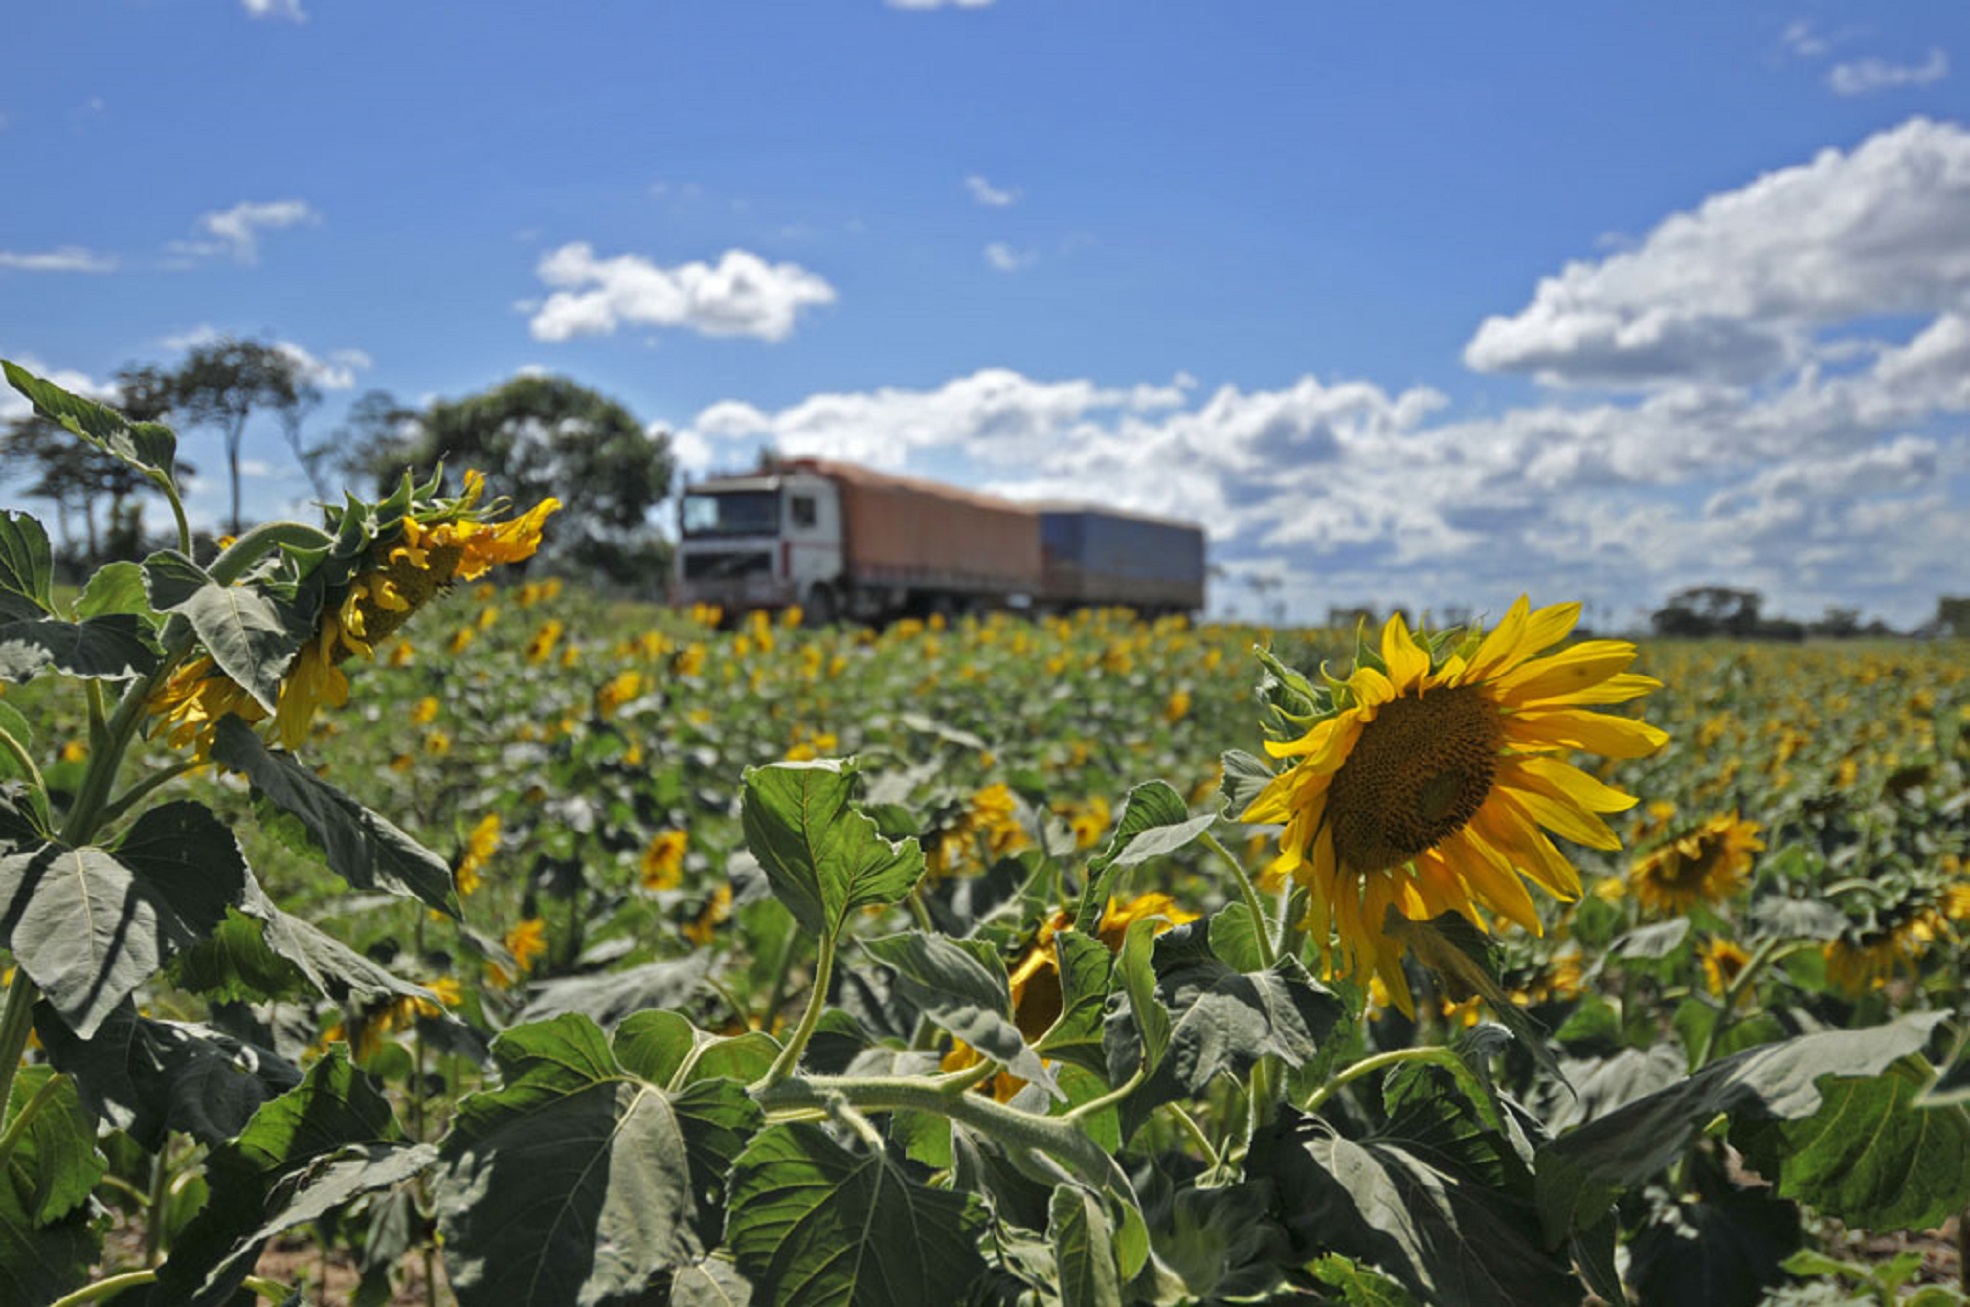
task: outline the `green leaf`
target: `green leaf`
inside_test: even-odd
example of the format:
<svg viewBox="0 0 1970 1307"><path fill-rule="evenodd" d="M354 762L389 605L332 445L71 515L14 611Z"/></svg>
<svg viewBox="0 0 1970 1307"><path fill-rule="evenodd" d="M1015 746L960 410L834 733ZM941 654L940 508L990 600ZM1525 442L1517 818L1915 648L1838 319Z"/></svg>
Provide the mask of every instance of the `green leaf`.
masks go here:
<svg viewBox="0 0 1970 1307"><path fill-rule="evenodd" d="M733 1081L705 1081L673 1095L620 1070L600 1029L585 1017L573 1014L510 1030L492 1046L505 1082L501 1089L467 1097L443 1146L436 1201L450 1278L462 1304L539 1305L602 1301L639 1291L661 1272L694 1263L717 1240L722 1178L760 1118L759 1109Z"/></svg>
<svg viewBox="0 0 1970 1307"><path fill-rule="evenodd" d="M246 902L249 874L235 836L207 807L192 801L174 801L145 811L116 845L116 859L152 887L196 937L208 936L226 919L227 909Z"/></svg>
<svg viewBox="0 0 1970 1307"><path fill-rule="evenodd" d="M1735 1189L1719 1184L1715 1193L1695 1202L1678 1201L1657 1207L1647 1225L1631 1237L1627 1280L1641 1303L1697 1303L1747 1307L1767 1301L1766 1291L1784 1281L1783 1260L1800 1246L1799 1209L1772 1197L1768 1190Z"/></svg>
<svg viewBox="0 0 1970 1307"><path fill-rule="evenodd" d="M235 1140L215 1146L206 1166L210 1195L206 1206L184 1231L160 1271L158 1286L164 1301L206 1307L227 1302L253 1264L261 1241L254 1233L304 1181L296 1180L317 1164L339 1155L351 1144L393 1143L401 1134L386 1098L338 1045L316 1062L297 1087L262 1104Z"/></svg>
<svg viewBox="0 0 1970 1307"><path fill-rule="evenodd" d="M1928 1076L1926 1066L1903 1061L1875 1077L1823 1076L1817 1081L1823 1102L1812 1116L1783 1124L1785 1152L1778 1192L1854 1226L1877 1230L1919 1230L1938 1226L1970 1202L1970 1114L1959 1107L1928 1108L1912 1105Z"/></svg>
<svg viewBox="0 0 1970 1307"><path fill-rule="evenodd" d="M674 1011L651 1010L634 1013L623 1020L616 1030L612 1045L615 1058L625 1071L653 1084L667 1087L704 1037L687 1018Z"/></svg>
<svg viewBox="0 0 1970 1307"><path fill-rule="evenodd" d="M647 963L626 969L593 975L558 977L531 985L521 1019L530 1023L573 1011L588 1016L605 1028L613 1027L636 1013L655 1008L682 1008L700 989L710 967L711 955L701 952L679 958Z"/></svg>
<svg viewBox="0 0 1970 1307"><path fill-rule="evenodd" d="M1235 972L1255 972L1264 969L1263 953L1259 941L1260 928L1246 904L1241 902L1230 904L1211 916L1208 923L1207 936L1212 953Z"/></svg>
<svg viewBox="0 0 1970 1307"><path fill-rule="evenodd" d="M128 614L148 619L155 616L149 602L142 566L134 562L120 561L103 565L90 577L76 603L76 615L82 619L118 614Z"/></svg>
<svg viewBox="0 0 1970 1307"><path fill-rule="evenodd" d="M329 867L357 889L379 889L416 898L456 918L460 912L447 862L383 818L300 764L291 754L270 751L245 722L231 715L218 722L211 754L214 760L245 774L274 804L298 818L324 850Z"/></svg>
<svg viewBox="0 0 1970 1307"><path fill-rule="evenodd" d="M1140 784L1129 791L1114 835L1105 851L1089 860L1086 883L1076 915L1076 929L1091 935L1097 932L1116 878L1122 868L1139 865L1187 846L1218 820L1214 812L1192 817L1181 795L1165 781L1157 780Z"/></svg>
<svg viewBox="0 0 1970 1307"><path fill-rule="evenodd" d="M1347 1307L1417 1307L1416 1300L1396 1281L1336 1253L1328 1253L1311 1264L1311 1268L1321 1282L1339 1290Z"/></svg>
<svg viewBox="0 0 1970 1307"><path fill-rule="evenodd" d="M922 847L914 840L892 841L881 836L872 820L850 806L854 761L820 760L749 768L744 774L742 818L747 846L761 864L775 893L805 929L816 934L837 934L850 911L899 902L922 877Z"/></svg>
<svg viewBox="0 0 1970 1307"><path fill-rule="evenodd" d="M1287 1109L1278 1120L1255 1134L1247 1156L1248 1175L1272 1180L1280 1194L1290 1196L1284 1221L1297 1253L1333 1251L1393 1276L1421 1301L1504 1307L1579 1303L1582 1287L1566 1265L1543 1247L1534 1206L1474 1177L1435 1152L1392 1137L1355 1141L1341 1137L1325 1121Z"/></svg>
<svg viewBox="0 0 1970 1307"><path fill-rule="evenodd" d="M74 677L124 680L147 674L157 666L158 656L147 637L148 627L132 614L112 614L74 623L46 617L0 625L0 679L22 684L49 667Z"/></svg>
<svg viewBox="0 0 1970 1307"><path fill-rule="evenodd" d="M24 513L0 511L0 622L33 620L53 613L52 583L53 567L51 546L45 530L36 518Z"/></svg>
<svg viewBox="0 0 1970 1307"><path fill-rule="evenodd" d="M1297 958L1285 957L1271 969L1247 974L1235 971L1212 958L1175 968L1163 977L1162 988L1175 1019L1166 1050L1148 1081L1128 1101L1124 1118L1125 1136L1158 1104L1202 1091L1220 1073L1242 1079L1263 1056L1277 1056L1291 1069L1310 1059L1345 1009L1339 998L1314 981Z"/></svg>
<svg viewBox="0 0 1970 1307"><path fill-rule="evenodd" d="M1794 1120L1814 1115L1823 1103L1817 1080L1824 1075L1878 1075L1898 1059L1919 1051L1944 1013L1927 1012L1907 1015L1894 1022L1867 1030L1822 1032L1743 1051L1711 1063L1675 1085L1650 1093L1591 1121L1540 1149L1536 1166L1539 1210L1549 1239L1555 1242L1594 1223L1620 1191L1643 1183L1678 1159L1697 1131L1722 1112L1745 1120Z"/></svg>
<svg viewBox="0 0 1970 1307"><path fill-rule="evenodd" d="M751 1288L730 1261L720 1257L707 1257L679 1270L673 1278L667 1301L670 1307L748 1307L752 1300Z"/></svg>
<svg viewBox="0 0 1970 1307"><path fill-rule="evenodd" d="M103 1021L92 1038L82 1039L44 1008L35 1027L56 1068L73 1074L89 1108L152 1152L163 1146L169 1130L177 1130L213 1147L235 1139L263 1104L298 1085L303 1073L274 1052L245 1043L208 1026L144 1018L126 1000Z"/></svg>
<svg viewBox="0 0 1970 1307"><path fill-rule="evenodd" d="M1057 1083L1013 1022L1007 976L994 948L981 941L955 941L945 937L912 931L863 942L868 952L895 972L902 991L933 1023L1000 1063L1018 1077L1041 1085L1059 1098Z"/></svg>
<svg viewBox="0 0 1970 1307"><path fill-rule="evenodd" d="M0 936L66 1023L86 1039L123 998L156 973L163 957L174 944L190 945L197 937L158 894L109 853L97 848L70 849L51 843L0 860Z"/></svg>
<svg viewBox="0 0 1970 1307"><path fill-rule="evenodd" d="M312 988L338 1002L372 1003L395 997L412 997L435 1001L435 996L425 988L402 979L300 917L286 913L254 885L250 885L241 911L258 923L266 949L293 965Z"/></svg>
<svg viewBox="0 0 1970 1307"><path fill-rule="evenodd" d="M1178 1189L1167 1202L1153 1205L1160 1219L1152 1232L1155 1250L1162 1264L1178 1278L1189 1299L1201 1302L1270 1301L1266 1296L1278 1286L1281 1262L1288 1262L1285 1233L1270 1214L1276 1191L1265 1181L1204 1187L1191 1186Z"/></svg>
<svg viewBox="0 0 1970 1307"><path fill-rule="evenodd" d="M241 1278L251 1270L267 1241L290 1230L322 1220L361 1197L395 1188L426 1172L436 1161L437 1149L429 1144L372 1143L351 1145L315 1158L268 1189L262 1204L263 1218L257 1226L236 1236L206 1274L193 1304L219 1304L230 1300Z"/></svg>
<svg viewBox="0 0 1970 1307"><path fill-rule="evenodd" d="M105 1162L96 1149L96 1122L83 1104L72 1078L64 1076L45 1100L6 1160L7 1178L24 1201L25 1213L37 1228L63 1218L83 1204L105 1171ZM22 1109L59 1074L52 1066L21 1066L13 1082L6 1119L11 1123Z"/></svg>
<svg viewBox="0 0 1970 1307"><path fill-rule="evenodd" d="M681 1087L712 1079L730 1080L742 1085L752 1084L767 1072L781 1050L780 1044L764 1031L750 1031L733 1037L712 1040L703 1047L683 1072Z"/></svg>
<svg viewBox="0 0 1970 1307"><path fill-rule="evenodd" d="M96 402L74 394L8 361L0 361L0 366L12 386L32 402L37 412L102 450L143 471L169 478L175 457L175 435L160 423L131 423L118 412Z"/></svg>
<svg viewBox="0 0 1970 1307"><path fill-rule="evenodd" d="M763 1130L739 1157L733 1169L726 1240L757 1294L781 1307L807 1307L811 1304L850 1304L854 1307L904 1307L962 1301L986 1267L976 1243L985 1222L983 1210L971 1196L919 1185L887 1156L851 1154L817 1126L792 1123Z"/></svg>
<svg viewBox="0 0 1970 1307"><path fill-rule="evenodd" d="M1229 821L1240 821L1242 814L1274 778L1276 774L1265 760L1242 750L1227 750L1221 754L1221 770L1220 791L1225 801L1223 814Z"/></svg>
<svg viewBox="0 0 1970 1307"><path fill-rule="evenodd" d="M86 1283L102 1241L86 1207L77 1207L61 1219L37 1226L31 1212L37 1197L11 1165L0 1178L0 1301L23 1304L52 1302Z"/></svg>
<svg viewBox="0 0 1970 1307"><path fill-rule="evenodd" d="M1113 1245L1114 1235L1102 1198L1079 1185L1068 1184L1055 1188L1049 1206L1048 1238L1054 1253L1057 1282L1063 1307L1119 1307L1123 1303L1121 1279Z"/></svg>
<svg viewBox="0 0 1970 1307"><path fill-rule="evenodd" d="M158 612L183 614L220 670L248 692L269 714L276 709L282 678L299 649L313 633L313 609L303 612L301 604L284 602L267 590L249 585L221 586L183 554L167 550L151 555L143 565L151 604Z"/></svg>
<svg viewBox="0 0 1970 1307"><path fill-rule="evenodd" d="M10 705L0 702L0 730L31 755L33 736L32 728L23 716ZM29 779L28 773L16 760L9 749L0 745L0 783L10 779L24 781ZM5 830L0 830L0 839L6 838Z"/></svg>
<svg viewBox="0 0 1970 1307"><path fill-rule="evenodd" d="M1106 1068L1103 1051L1106 1005L1114 958L1098 939L1073 930L1056 931L1052 939L1062 996L1062 1012L1034 1047L1043 1056L1068 1060L1098 1071Z"/></svg>
<svg viewBox="0 0 1970 1307"><path fill-rule="evenodd" d="M1104 1042L1108 1053L1109 1075L1118 1083L1128 1078L1139 1061L1153 1074L1170 1042L1171 1015L1156 994L1156 978L1152 961L1156 922L1147 918L1130 923L1126 931L1123 946L1114 961L1129 1000L1127 1011L1114 1011L1105 1019Z"/></svg>

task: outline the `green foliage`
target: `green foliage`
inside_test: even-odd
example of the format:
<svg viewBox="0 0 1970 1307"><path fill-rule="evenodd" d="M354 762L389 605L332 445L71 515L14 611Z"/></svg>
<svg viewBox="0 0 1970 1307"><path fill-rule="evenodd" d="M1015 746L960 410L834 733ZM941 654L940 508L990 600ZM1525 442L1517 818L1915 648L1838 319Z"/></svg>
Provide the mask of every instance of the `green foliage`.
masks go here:
<svg viewBox="0 0 1970 1307"><path fill-rule="evenodd" d="M747 770L742 815L748 847L759 860L777 896L803 928L817 935L836 936L851 911L896 903L914 887L923 872L923 853L914 841L895 842L880 835L873 820L851 806L853 763L817 760Z"/></svg>
<svg viewBox="0 0 1970 1307"><path fill-rule="evenodd" d="M925 1186L882 1152L857 1153L841 1145L818 1127L793 1123L761 1131L734 1164L726 1235L744 1275L785 1307L838 1302L863 1307L913 1307L921 1302L960 1302L985 1268L976 1244L985 1216L975 1197Z"/></svg>

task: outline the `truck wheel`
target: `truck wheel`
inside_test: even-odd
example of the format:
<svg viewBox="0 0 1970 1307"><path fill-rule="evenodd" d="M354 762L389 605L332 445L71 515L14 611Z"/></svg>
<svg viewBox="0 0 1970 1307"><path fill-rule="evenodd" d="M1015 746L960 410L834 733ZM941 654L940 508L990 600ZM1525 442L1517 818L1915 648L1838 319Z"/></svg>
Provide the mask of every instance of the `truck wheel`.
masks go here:
<svg viewBox="0 0 1970 1307"><path fill-rule="evenodd" d="M809 591L806 601L802 606L803 626L810 628L826 627L835 623L839 615L837 602L833 589L825 585L816 585Z"/></svg>

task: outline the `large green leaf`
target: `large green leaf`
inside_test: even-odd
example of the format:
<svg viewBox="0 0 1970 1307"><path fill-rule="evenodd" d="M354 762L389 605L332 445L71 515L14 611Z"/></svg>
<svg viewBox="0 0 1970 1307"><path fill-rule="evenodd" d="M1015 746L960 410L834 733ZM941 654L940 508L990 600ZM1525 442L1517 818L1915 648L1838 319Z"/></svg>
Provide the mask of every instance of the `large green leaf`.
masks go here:
<svg viewBox="0 0 1970 1307"><path fill-rule="evenodd" d="M255 885L250 885L241 911L259 924L264 945L275 955L293 964L310 986L337 1002L373 1003L398 996L435 1000L432 992L399 977L302 918L283 911Z"/></svg>
<svg viewBox="0 0 1970 1307"><path fill-rule="evenodd" d="M53 614L54 608L52 596L52 552L48 536L38 520L24 513L0 510L0 622L31 620Z"/></svg>
<svg viewBox="0 0 1970 1307"><path fill-rule="evenodd" d="M663 960L599 974L554 978L531 986L520 1020L532 1023L573 1011L587 1016L605 1028L612 1028L634 1013L657 1008L682 1008L699 991L709 970L711 955L701 952L681 958Z"/></svg>
<svg viewBox="0 0 1970 1307"><path fill-rule="evenodd" d="M1938 1226L1970 1202L1970 1111L1959 1105L1924 1107L1913 1104L1928 1078L1927 1068L1904 1061L1875 1077L1824 1076L1817 1082L1823 1102L1810 1117L1782 1124L1784 1155L1778 1192L1859 1228L1916 1230Z"/></svg>
<svg viewBox="0 0 1970 1307"><path fill-rule="evenodd" d="M12 1099L5 1117L10 1121L43 1090L50 1094L6 1158L7 1178L24 1201L24 1211L36 1227L45 1226L71 1213L87 1199L106 1167L96 1148L95 1120L85 1107L71 1078L64 1076L50 1091L49 1084L59 1073L49 1065L20 1067L11 1089Z"/></svg>
<svg viewBox="0 0 1970 1307"><path fill-rule="evenodd" d="M1173 1090L1197 1093L1217 1074L1243 1077L1262 1056L1277 1056L1289 1067L1298 1067L1310 1058L1345 1009L1339 998L1314 981L1297 958L1285 957L1268 970L1242 974L1213 958L1194 961L1163 974L1159 987L1176 1019L1156 1079L1169 1079Z"/></svg>
<svg viewBox="0 0 1970 1307"><path fill-rule="evenodd" d="M1098 939L1076 931L1059 931L1052 937L1062 994L1062 1013L1034 1047L1046 1057L1065 1059L1097 1071L1105 1069L1103 1046L1107 996L1114 963L1113 956Z"/></svg>
<svg viewBox="0 0 1970 1307"><path fill-rule="evenodd" d="M150 605L142 567L134 562L120 561L103 565L89 578L76 602L75 611L79 618L90 618L116 614L135 615L146 619L146 624L156 616Z"/></svg>
<svg viewBox="0 0 1970 1307"><path fill-rule="evenodd" d="M1273 1187L1263 1181L1225 1185L1189 1186L1177 1189L1167 1202L1150 1203L1155 1219L1151 1232L1159 1264L1177 1279L1190 1300L1204 1302L1255 1302L1279 1286L1282 1265L1291 1264L1285 1232L1271 1217Z"/></svg>
<svg viewBox="0 0 1970 1307"><path fill-rule="evenodd" d="M864 942L864 947L881 963L895 971L902 991L933 1023L1005 1066L1018 1077L1039 1084L1059 1097L1054 1079L1013 1022L1007 975L993 947L981 941L959 941L915 930Z"/></svg>
<svg viewBox="0 0 1970 1307"><path fill-rule="evenodd" d="M154 889L195 936L206 937L225 920L228 908L244 904L248 894L249 873L235 836L207 807L192 801L173 801L145 811L116 845L116 859Z"/></svg>
<svg viewBox="0 0 1970 1307"><path fill-rule="evenodd" d="M1279 1119L1254 1135L1247 1157L1248 1175L1272 1180L1276 1191L1275 1209L1301 1258L1329 1250L1392 1275L1422 1301L1503 1307L1579 1303L1583 1288L1564 1262L1544 1249L1534 1205L1481 1181L1432 1149L1395 1138L1345 1139L1322 1120L1285 1109Z"/></svg>
<svg viewBox="0 0 1970 1307"><path fill-rule="evenodd" d="M1054 1253L1057 1281L1063 1307L1120 1307L1123 1301L1120 1269L1116 1260L1113 1232L1102 1197L1077 1184L1057 1186L1050 1201L1048 1235Z"/></svg>
<svg viewBox="0 0 1970 1307"><path fill-rule="evenodd" d="M287 753L270 751L246 723L230 715L217 724L212 751L214 760L245 774L274 804L298 818L324 850L329 867L358 889L380 889L417 898L456 918L460 911L447 862L395 826L310 770Z"/></svg>
<svg viewBox="0 0 1970 1307"><path fill-rule="evenodd" d="M1220 791L1225 801L1224 813L1227 819L1236 821L1274 778L1275 774L1267 761L1242 750L1228 750L1221 754L1221 774Z"/></svg>
<svg viewBox="0 0 1970 1307"><path fill-rule="evenodd" d="M1129 1003L1112 1009L1105 1018L1104 1043L1109 1077L1118 1084L1132 1075L1140 1064L1153 1074L1162 1058L1171 1036L1171 1015L1156 993L1156 977L1152 961L1156 921L1142 918L1129 924L1114 964Z"/></svg>
<svg viewBox="0 0 1970 1307"><path fill-rule="evenodd" d="M739 1157L733 1169L726 1239L757 1295L782 1307L843 1303L858 1307L918 1307L922 1304L961 1302L986 1268L976 1244L986 1218L974 1197L921 1185L886 1155L850 1153L818 1126L792 1123L763 1130Z"/></svg>
<svg viewBox="0 0 1970 1307"><path fill-rule="evenodd" d="M75 623L47 617L0 624L0 679L21 684L49 668L74 677L125 680L150 673L160 659L147 637L148 627L133 614L110 614Z"/></svg>
<svg viewBox="0 0 1970 1307"><path fill-rule="evenodd" d="M1076 928L1091 935L1097 931L1119 871L1168 854L1188 845L1217 820L1213 813L1192 817L1181 795L1166 782L1159 780L1137 785L1128 794L1115 833L1106 849L1088 862L1087 880L1076 915Z"/></svg>
<svg viewBox="0 0 1970 1307"><path fill-rule="evenodd" d="M601 1031L587 1017L571 1014L507 1031L494 1045L504 1087L466 1098L443 1145L437 1200L450 1280L462 1304L538 1305L600 1302L638 1291L663 1271L693 1264L717 1239L722 1179L761 1115L739 1084L728 1080L702 1081L674 1095L619 1068Z"/></svg>
<svg viewBox="0 0 1970 1307"><path fill-rule="evenodd" d="M184 615L220 670L242 687L269 713L276 709L282 677L300 646L313 634L312 606L287 602L267 590L251 585L220 585L183 554L168 550L151 555L143 564L151 605L159 612Z"/></svg>
<svg viewBox="0 0 1970 1307"><path fill-rule="evenodd" d="M31 753L33 733L30 725L24 717L10 705L0 702L0 730L25 752ZM12 780L27 781L28 773L15 758L11 749L0 745L0 783ZM0 841L8 838L6 830L0 827Z"/></svg>
<svg viewBox="0 0 1970 1307"><path fill-rule="evenodd" d="M344 1154L348 1145L393 1144L401 1133L387 1100L373 1082L349 1061L346 1051L336 1046L310 1068L299 1086L262 1104L236 1139L216 1146L207 1162L208 1203L181 1235L162 1268L154 1300L203 1307L229 1302L241 1279L250 1271L263 1239L254 1234L292 1199L311 1168Z"/></svg>
<svg viewBox="0 0 1970 1307"><path fill-rule="evenodd" d="M0 1176L0 1303L50 1303L84 1284L100 1250L101 1238L85 1207L77 1207L58 1220L38 1225L32 1214L38 1197L15 1167L9 1166Z"/></svg>
<svg viewBox="0 0 1970 1307"><path fill-rule="evenodd" d="M923 852L916 840L891 841L880 834L874 821L851 806L853 761L821 760L749 768L744 774L742 818L747 847L762 865L775 894L804 928L816 934L836 935L848 914L863 907L887 905L901 900L915 885L923 873Z"/></svg>
<svg viewBox="0 0 1970 1307"><path fill-rule="evenodd" d="M1802 1119L1821 1108L1820 1076L1876 1076L1897 1060L1919 1051L1944 1013L1913 1013L1889 1024L1864 1030L1817 1033L1751 1049L1711 1063L1686 1079L1606 1113L1541 1148L1536 1163L1539 1208L1548 1238L1555 1242L1595 1222L1620 1191L1641 1184L1677 1160L1698 1131L1721 1113L1753 1121Z"/></svg>
<svg viewBox="0 0 1970 1307"><path fill-rule="evenodd" d="M175 456L175 437L169 428L150 422L131 423L119 413L99 403L74 394L8 361L0 361L0 367L11 385L32 402L37 412L101 449L146 472L169 478Z"/></svg>
<svg viewBox="0 0 1970 1307"><path fill-rule="evenodd" d="M140 1016L127 1000L102 1022L91 1039L82 1039L45 1009L37 1018L36 1029L55 1067L75 1076L88 1107L151 1151L161 1147L172 1129L213 1147L237 1137L263 1103L295 1087L302 1079L301 1071L270 1050L248 1044L204 1025L156 1020Z"/></svg>
<svg viewBox="0 0 1970 1307"><path fill-rule="evenodd" d="M86 1039L118 1004L153 975L172 944L190 945L196 937L158 893L107 852L96 848L73 849L52 843L0 859L0 935L64 1021Z"/></svg>

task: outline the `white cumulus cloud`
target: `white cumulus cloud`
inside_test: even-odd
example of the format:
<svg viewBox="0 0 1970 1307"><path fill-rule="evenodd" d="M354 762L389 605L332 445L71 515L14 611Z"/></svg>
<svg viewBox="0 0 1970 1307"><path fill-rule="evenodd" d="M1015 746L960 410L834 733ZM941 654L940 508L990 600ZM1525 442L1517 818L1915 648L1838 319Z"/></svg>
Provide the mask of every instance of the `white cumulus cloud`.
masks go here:
<svg viewBox="0 0 1970 1307"><path fill-rule="evenodd" d="M53 272L108 273L116 268L117 260L112 256L99 253L80 246L62 246L50 251L27 253L0 250L0 269L33 272Z"/></svg>
<svg viewBox="0 0 1970 1307"><path fill-rule="evenodd" d="M983 252L987 263L1000 272L1015 272L1031 266L1037 261L1037 254L1030 251L1021 251L1007 243L995 241L987 244Z"/></svg>
<svg viewBox="0 0 1970 1307"><path fill-rule="evenodd" d="M554 291L530 318L531 335L542 341L563 341L582 334L611 334L621 325L680 327L710 336L746 336L777 342L790 334L803 310L834 302L837 293L825 279L791 262L771 263L748 251L731 249L715 265L695 260L668 269L634 253L599 259L590 244L577 241L550 252L538 265L538 276Z"/></svg>
<svg viewBox="0 0 1970 1307"><path fill-rule="evenodd" d="M1554 384L1649 385L1697 381L1743 383L1771 378L1802 362L1819 327L1871 314L1929 314L1970 303L1970 135L1960 126L1917 118L1847 151L1828 149L1807 163L1778 170L1661 222L1637 248L1597 261L1576 262L1540 282L1530 303L1514 315L1488 317L1465 348L1464 361L1477 370L1527 372Z"/></svg>

